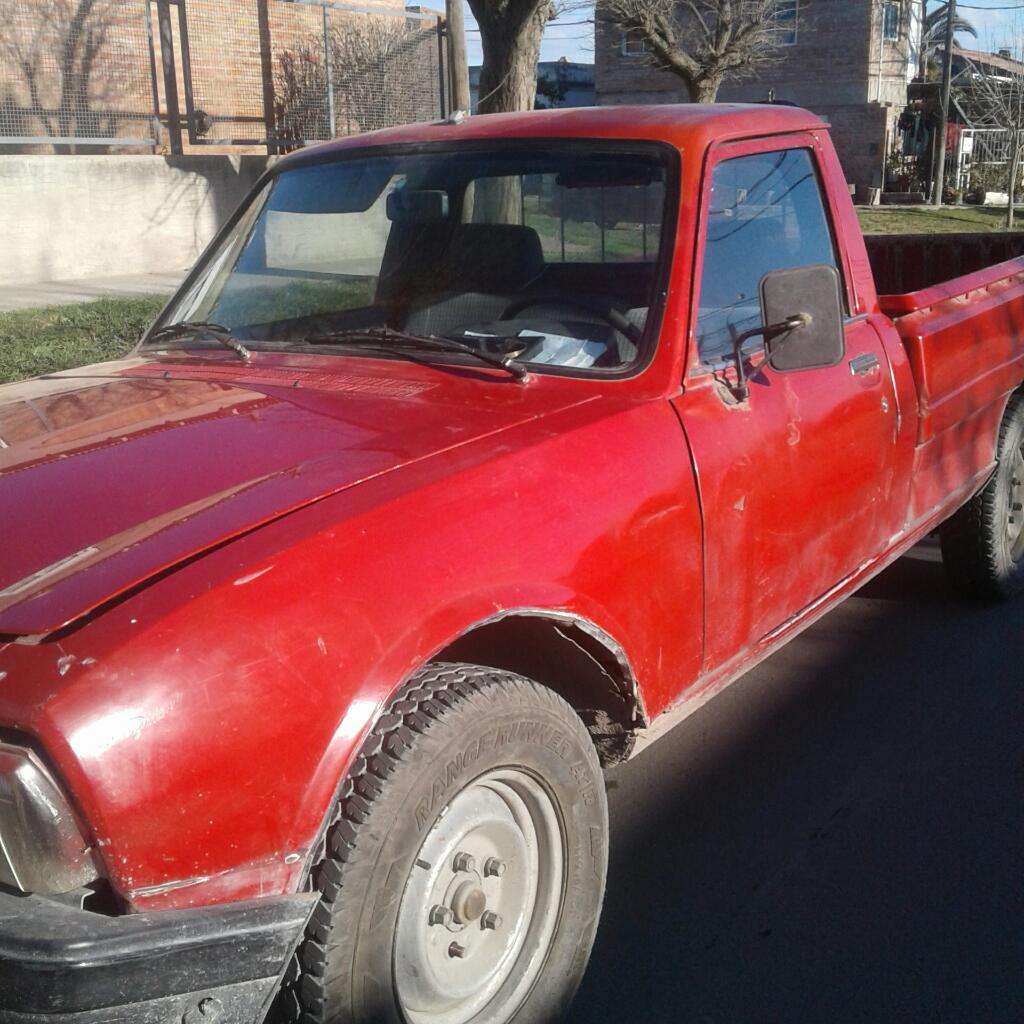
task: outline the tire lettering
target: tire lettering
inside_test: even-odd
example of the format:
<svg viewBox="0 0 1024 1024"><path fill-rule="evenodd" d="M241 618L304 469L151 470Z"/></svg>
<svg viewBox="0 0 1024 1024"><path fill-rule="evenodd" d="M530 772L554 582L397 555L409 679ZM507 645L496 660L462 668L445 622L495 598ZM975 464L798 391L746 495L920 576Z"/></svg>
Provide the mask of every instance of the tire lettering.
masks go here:
<svg viewBox="0 0 1024 1024"><path fill-rule="evenodd" d="M415 810L417 828L422 831L432 822L436 808L441 805L445 795L466 770L488 751L519 742L545 747L564 760L569 760L571 745L566 736L548 724L534 721L519 721L484 733L446 764L443 771L432 782L430 794L422 798ZM578 761L569 768L581 788L585 806L593 806L595 795L585 765Z"/></svg>

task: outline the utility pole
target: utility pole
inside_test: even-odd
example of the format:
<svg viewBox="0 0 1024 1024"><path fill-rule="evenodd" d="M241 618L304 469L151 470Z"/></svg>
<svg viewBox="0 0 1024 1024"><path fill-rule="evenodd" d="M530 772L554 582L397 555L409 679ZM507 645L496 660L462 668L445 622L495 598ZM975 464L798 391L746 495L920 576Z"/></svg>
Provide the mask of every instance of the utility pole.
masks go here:
<svg viewBox="0 0 1024 1024"><path fill-rule="evenodd" d="M182 131L174 54L173 31L169 6L170 0L158 0L157 6L161 61L163 70L170 155L181 155L183 151Z"/></svg>
<svg viewBox="0 0 1024 1024"><path fill-rule="evenodd" d="M925 38L928 9L928 0L920 0L920 9L919 13L920 25L920 30L918 42L918 74L922 82L927 81L927 62L925 50Z"/></svg>
<svg viewBox="0 0 1024 1024"><path fill-rule="evenodd" d="M937 164L935 172L935 189L933 199L935 206L942 206L945 183L945 164L947 145L947 128L950 108L954 35L956 12L956 0L948 0L941 99L941 123L939 127L939 142L937 150Z"/></svg>
<svg viewBox="0 0 1024 1024"><path fill-rule="evenodd" d="M470 111L471 104L464 21L464 0L446 0L446 21L451 94L451 111Z"/></svg>
<svg viewBox="0 0 1024 1024"><path fill-rule="evenodd" d="M260 60L261 66L263 103L267 151L268 155L274 155L281 151L275 138L277 130L275 120L275 98L273 73L272 47L268 4L268 0L256 0Z"/></svg>

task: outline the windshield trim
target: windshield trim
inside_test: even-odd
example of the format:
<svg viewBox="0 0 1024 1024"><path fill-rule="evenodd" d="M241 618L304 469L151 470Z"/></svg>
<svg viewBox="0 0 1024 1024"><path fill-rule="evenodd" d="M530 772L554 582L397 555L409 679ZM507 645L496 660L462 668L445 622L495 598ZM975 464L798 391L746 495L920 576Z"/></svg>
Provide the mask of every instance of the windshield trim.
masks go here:
<svg viewBox="0 0 1024 1024"><path fill-rule="evenodd" d="M151 335L169 322L168 313L179 304L218 252L221 245L259 199L266 187L282 174L303 168L377 157L427 155L457 149L459 153L502 150L536 150L539 145L557 148L570 147L577 151L633 154L642 153L660 158L666 171L665 196L660 239L660 251L652 288L651 304L636 358L628 365L611 368L587 368L528 363L530 374L613 381L636 378L650 366L657 351L669 288L680 208L681 152L669 142L647 139L535 135L510 138L484 138L458 141L457 146L448 140L386 145L353 145L350 149L321 151L317 148L293 154L266 170L254 184L247 195L205 248L181 284L143 335L133 353L139 354L153 350L150 340ZM255 354L263 349L262 342L246 342Z"/></svg>

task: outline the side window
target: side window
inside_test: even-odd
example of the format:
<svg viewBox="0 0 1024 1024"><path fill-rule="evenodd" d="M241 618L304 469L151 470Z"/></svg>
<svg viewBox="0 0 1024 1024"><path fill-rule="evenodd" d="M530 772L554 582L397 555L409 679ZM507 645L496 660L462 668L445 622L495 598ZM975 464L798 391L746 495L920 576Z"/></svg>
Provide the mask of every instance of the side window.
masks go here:
<svg viewBox="0 0 1024 1024"><path fill-rule="evenodd" d="M714 362L730 354L734 336L760 324L760 280L770 271L825 264L838 267L834 243L811 153L803 148L745 156L719 163L713 173L711 202L708 216L696 335L702 362Z"/></svg>

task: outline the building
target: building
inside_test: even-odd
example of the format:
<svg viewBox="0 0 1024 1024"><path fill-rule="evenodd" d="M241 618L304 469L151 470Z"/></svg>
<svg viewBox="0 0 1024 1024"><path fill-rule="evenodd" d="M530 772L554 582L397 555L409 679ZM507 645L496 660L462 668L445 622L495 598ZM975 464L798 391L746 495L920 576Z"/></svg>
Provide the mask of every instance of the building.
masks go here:
<svg viewBox="0 0 1024 1024"><path fill-rule="evenodd" d="M1008 48L995 52L979 51L964 48L954 44L953 55L953 81L955 86L968 87L970 79L978 75L994 78L1019 78L1024 75L1024 62L1015 58L1013 52Z"/></svg>
<svg viewBox="0 0 1024 1024"><path fill-rule="evenodd" d="M981 196L990 193L1000 197L1007 192L1012 154L1012 131L987 98L992 89L1006 88L1009 83L1024 81L1024 62L1016 58L1010 48L991 52L972 50L955 45L953 56L953 108L950 114L950 150L948 159L956 164L947 168L947 180L965 192Z"/></svg>
<svg viewBox="0 0 1024 1024"><path fill-rule="evenodd" d="M190 152L209 152L211 147L264 146L270 127L277 141L314 141L407 122L435 119L442 113L439 34L442 15L425 7L406 6L405 0L368 0L350 5L330 0L179 0L170 7L148 0L92 0L75 4L50 0L0 0L0 152L23 151L87 152L160 150L169 144L171 110L176 106Z"/></svg>
<svg viewBox="0 0 1024 1024"><path fill-rule="evenodd" d="M718 95L721 102L758 102L773 98L809 108L832 124L835 143L849 180L863 199L869 188L883 186L886 157L896 140L898 119L906 106L908 83L919 73L920 5L899 0L779 0L779 60L747 80L726 82ZM596 29L596 86L598 103L686 102L687 94L678 78L651 65L640 41L599 20Z"/></svg>
<svg viewBox="0 0 1024 1024"><path fill-rule="evenodd" d="M538 108L594 106L597 102L595 87L595 70L593 64L570 62L564 57L556 61L547 61L538 63L538 87L536 104ZM479 96L480 66L470 66L469 75L472 110L476 112Z"/></svg>

